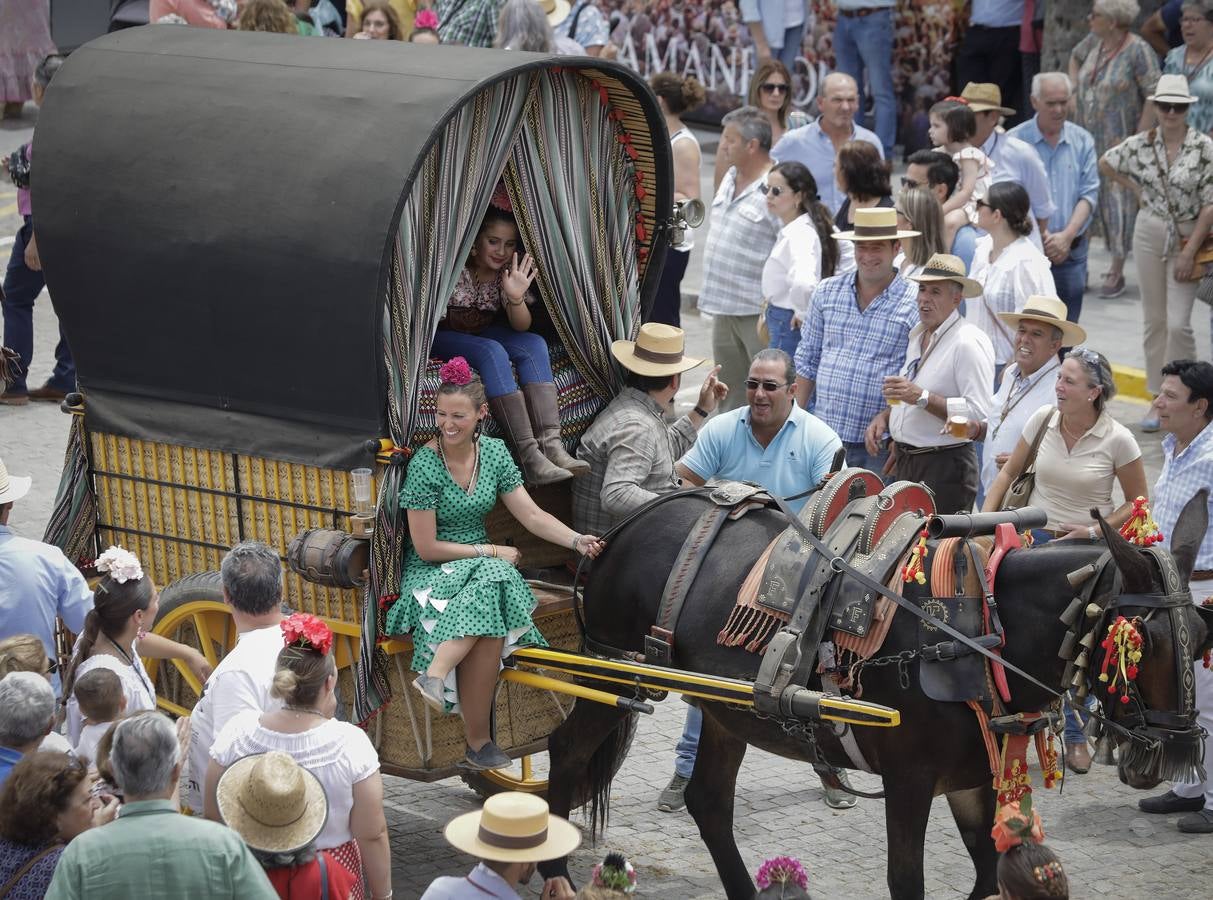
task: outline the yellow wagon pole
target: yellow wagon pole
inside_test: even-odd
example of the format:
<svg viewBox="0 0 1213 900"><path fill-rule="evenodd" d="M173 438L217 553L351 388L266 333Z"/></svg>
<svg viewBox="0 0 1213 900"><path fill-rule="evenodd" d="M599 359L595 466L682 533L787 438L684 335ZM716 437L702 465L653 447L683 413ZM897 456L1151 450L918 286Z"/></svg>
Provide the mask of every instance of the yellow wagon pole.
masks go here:
<svg viewBox="0 0 1213 900"><path fill-rule="evenodd" d="M652 705L643 701L592 688L579 684L562 681L533 673L508 668L501 671L500 679L539 689L559 692L580 698L618 707L628 711L652 714L654 710Z"/></svg>

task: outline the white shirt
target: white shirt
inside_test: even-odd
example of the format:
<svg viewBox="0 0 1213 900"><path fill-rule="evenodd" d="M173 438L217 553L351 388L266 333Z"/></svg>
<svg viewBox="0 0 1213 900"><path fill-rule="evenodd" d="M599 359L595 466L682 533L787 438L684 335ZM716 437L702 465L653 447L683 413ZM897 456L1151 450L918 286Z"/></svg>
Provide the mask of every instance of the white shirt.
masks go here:
<svg viewBox="0 0 1213 900"><path fill-rule="evenodd" d="M1030 295L1057 296L1049 260L1025 237L1020 237L1004 248L995 261L991 262L992 236L986 235L978 239L970 276L984 287L982 296L967 301L966 314L968 321L982 330L993 344L996 365L1006 364L1012 359L1014 330L994 315L999 312L1017 312L1022 310Z"/></svg>
<svg viewBox="0 0 1213 900"><path fill-rule="evenodd" d="M80 738L73 751L76 757L86 759L95 767L96 763L96 749L99 742L114 722L100 722L86 725L81 729Z"/></svg>
<svg viewBox="0 0 1213 900"><path fill-rule="evenodd" d="M442 876L434 880L422 896L420 900L489 900L493 898L500 900L520 900L519 894L498 874L481 862L465 877Z"/></svg>
<svg viewBox="0 0 1213 900"><path fill-rule="evenodd" d="M997 455L1012 452L1023 432L1025 424L1036 410L1055 401L1056 376L1061 364L1053 358L1030 376L1020 378L1018 363L1012 363L1003 371L1001 383L994 396L984 444L981 483L983 493L987 493L999 470L995 460Z"/></svg>
<svg viewBox="0 0 1213 900"><path fill-rule="evenodd" d="M769 305L779 308L792 310L803 320L807 313L812 292L821 277L822 251L821 242L810 216L806 212L783 227L764 267L762 277L762 292Z"/></svg>
<svg viewBox="0 0 1213 900"><path fill-rule="evenodd" d="M984 421L989 415L993 377L993 353L989 340L981 330L968 323L955 310L931 336L924 363L920 340L925 329L921 322L911 330L905 363L900 374L932 395L965 399L970 421ZM889 430L894 441L916 447L948 446L959 442L945 431L943 420L913 404L903 403L891 407Z"/></svg>
<svg viewBox="0 0 1213 900"><path fill-rule="evenodd" d="M211 748L216 737L235 715L249 711L263 712L281 708L282 701L270 695L277 657L283 646L283 634L278 624L240 634L235 647L220 661L207 680L204 690L191 715L191 737L188 777L186 783L186 802L195 812L203 809L203 789Z"/></svg>
<svg viewBox="0 0 1213 900"><path fill-rule="evenodd" d="M89 671L98 668L106 668L118 675L126 700L125 715L131 715L140 711L155 710L156 703L151 681L134 645L129 650L133 666L128 665L118 658L95 650L94 654L80 664L75 674L77 680ZM84 721L74 694L67 700L67 738L74 746L79 742ZM98 644L104 644L108 639L103 636L98 638Z"/></svg>

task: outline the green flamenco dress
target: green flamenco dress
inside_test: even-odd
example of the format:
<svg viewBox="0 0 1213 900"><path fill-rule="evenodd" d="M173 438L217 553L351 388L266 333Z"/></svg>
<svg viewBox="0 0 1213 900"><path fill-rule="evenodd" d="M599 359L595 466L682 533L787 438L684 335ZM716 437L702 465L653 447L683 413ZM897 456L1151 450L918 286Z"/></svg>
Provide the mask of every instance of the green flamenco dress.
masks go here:
<svg viewBox="0 0 1213 900"><path fill-rule="evenodd" d="M389 610L386 622L388 635L412 633L414 646L411 668L418 673L426 671L440 643L468 636L504 637L503 658L522 645L548 646L530 617L536 605L535 597L517 569L503 559L474 557L438 563L423 561L410 542L406 553L399 597ZM503 440L479 437L480 458L476 482L469 495L455 483L437 452L425 446L412 457L399 501L404 509L435 511L437 540L468 544L488 544L484 522L500 496L523 485L522 477ZM458 712L455 669L445 678L444 693L449 712Z"/></svg>

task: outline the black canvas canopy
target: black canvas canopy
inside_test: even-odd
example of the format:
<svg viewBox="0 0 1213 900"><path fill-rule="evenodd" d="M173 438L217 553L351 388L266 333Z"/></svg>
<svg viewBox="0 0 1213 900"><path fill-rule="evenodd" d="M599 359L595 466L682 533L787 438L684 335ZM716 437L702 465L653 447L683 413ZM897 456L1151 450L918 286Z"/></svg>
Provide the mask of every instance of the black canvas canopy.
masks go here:
<svg viewBox="0 0 1213 900"><path fill-rule="evenodd" d="M630 90L645 121L655 133L665 135L654 99L638 76L614 64L513 52L148 26L107 35L73 52L51 86L36 129L33 197L36 230L53 301L76 359L91 428L141 438L339 467L366 462L364 442L384 434L385 389L381 330L393 235L417 170L445 119L480 90L524 69L556 65L604 70Z"/></svg>

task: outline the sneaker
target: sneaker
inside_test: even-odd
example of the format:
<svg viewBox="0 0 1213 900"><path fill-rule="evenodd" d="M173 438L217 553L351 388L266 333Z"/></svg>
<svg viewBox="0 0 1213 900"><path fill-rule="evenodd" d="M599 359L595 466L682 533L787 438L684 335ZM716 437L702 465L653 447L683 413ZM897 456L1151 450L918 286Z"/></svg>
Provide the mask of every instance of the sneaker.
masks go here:
<svg viewBox="0 0 1213 900"><path fill-rule="evenodd" d="M1213 833L1213 809L1203 807L1201 810L1180 819L1177 824L1179 831L1194 834L1204 834Z"/></svg>
<svg viewBox="0 0 1213 900"><path fill-rule="evenodd" d="M1111 299L1116 298L1124 294L1126 289L1125 279L1122 274L1116 281L1111 281L1106 277L1099 291L1099 296L1104 299Z"/></svg>
<svg viewBox="0 0 1213 900"><path fill-rule="evenodd" d="M465 750L465 759L460 765L464 768L480 771L507 767L511 765L511 759L490 740L483 745L479 750L474 750L468 745Z"/></svg>
<svg viewBox="0 0 1213 900"><path fill-rule="evenodd" d="M1164 794L1139 800L1138 806L1141 811L1152 814L1197 813L1204 809L1205 801L1203 795L1193 798L1180 797L1171 790Z"/></svg>
<svg viewBox="0 0 1213 900"><path fill-rule="evenodd" d="M839 810L853 808L857 802L856 796L847 790L850 786L845 771L837 770L833 774L841 788L833 786L827 778L819 773L822 780L825 803L829 808Z"/></svg>
<svg viewBox="0 0 1213 900"><path fill-rule="evenodd" d="M444 685L443 680L425 673L419 673L412 683L412 687L419 692L426 705L438 712L446 713L446 703L444 697Z"/></svg>
<svg viewBox="0 0 1213 900"><path fill-rule="evenodd" d="M27 405L30 401L29 393L0 393L0 405L17 406L22 406Z"/></svg>
<svg viewBox="0 0 1213 900"><path fill-rule="evenodd" d="M1160 430L1160 421L1157 414L1150 412L1139 423L1140 429L1146 433L1154 433Z"/></svg>
<svg viewBox="0 0 1213 900"><path fill-rule="evenodd" d="M675 773L670 782L659 796L657 806L658 810L664 812L671 812L683 809L685 805L685 790L690 779Z"/></svg>

